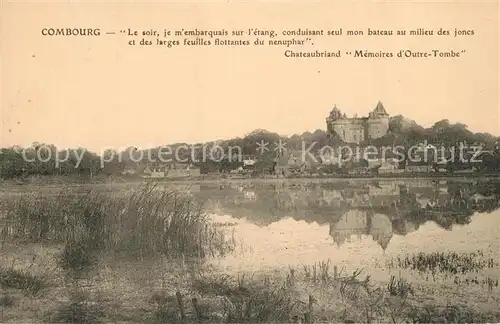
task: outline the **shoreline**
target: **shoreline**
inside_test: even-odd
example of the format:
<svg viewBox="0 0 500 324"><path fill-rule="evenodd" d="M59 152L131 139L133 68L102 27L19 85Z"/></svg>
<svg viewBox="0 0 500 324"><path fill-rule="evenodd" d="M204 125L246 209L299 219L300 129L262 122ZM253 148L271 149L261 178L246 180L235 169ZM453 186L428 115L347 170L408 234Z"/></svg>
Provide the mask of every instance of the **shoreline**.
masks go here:
<svg viewBox="0 0 500 324"><path fill-rule="evenodd" d="M47 185L51 186L64 185L113 185L142 183L146 181L167 184L210 184L233 183L296 183L300 182L317 183L364 181L403 181L426 180L436 180L440 181L447 180L461 181L482 180L500 180L500 174L484 174L480 175L476 174L437 174L428 173L424 174L406 174L374 176L344 175L322 176L296 177L223 177L215 177L211 176L191 178L166 179L162 178L157 179L133 177L97 177L92 179L80 177L44 177L19 180L8 179L0 181L0 187L16 187L34 185Z"/></svg>

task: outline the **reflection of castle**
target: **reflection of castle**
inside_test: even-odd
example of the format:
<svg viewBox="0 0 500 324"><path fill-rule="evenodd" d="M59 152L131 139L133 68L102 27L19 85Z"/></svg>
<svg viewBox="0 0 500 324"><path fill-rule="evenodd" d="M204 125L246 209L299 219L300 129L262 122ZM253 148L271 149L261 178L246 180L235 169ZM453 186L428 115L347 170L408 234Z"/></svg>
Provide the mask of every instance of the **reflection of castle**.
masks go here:
<svg viewBox="0 0 500 324"><path fill-rule="evenodd" d="M338 245L350 239L352 235L369 235L385 249L394 235L405 235L416 230L426 222L431 221L446 229L451 229L456 224L467 224L475 212L490 212L500 207L500 182L491 183L443 182L428 180L402 180L398 181L379 181L344 183L310 184L285 184L241 185L234 189L210 186L196 194L205 199L218 201L217 211L246 219L260 226L266 226L279 220L288 217L309 223L314 222L321 225L330 224L330 234Z"/></svg>
<svg viewBox="0 0 500 324"><path fill-rule="evenodd" d="M377 196L381 195L386 196L399 196L400 194L400 186L392 182L380 182L375 185L372 185L374 184L368 186L369 190L369 195L372 196Z"/></svg>
<svg viewBox="0 0 500 324"><path fill-rule="evenodd" d="M385 251L393 235L392 227L392 223L388 216L383 214L374 213L367 211L353 209L345 212L338 222L334 223L330 223L330 234L333 238L335 243L339 246L350 239L352 235L372 235L372 237L382 248Z"/></svg>
<svg viewBox="0 0 500 324"><path fill-rule="evenodd" d="M379 138L385 135L389 128L389 115L386 111L380 100L374 110L370 113L368 117L355 118L349 118L344 114L335 106L326 120L327 125L327 129L329 133L338 135L344 142L351 143L359 143L371 138L374 139Z"/></svg>

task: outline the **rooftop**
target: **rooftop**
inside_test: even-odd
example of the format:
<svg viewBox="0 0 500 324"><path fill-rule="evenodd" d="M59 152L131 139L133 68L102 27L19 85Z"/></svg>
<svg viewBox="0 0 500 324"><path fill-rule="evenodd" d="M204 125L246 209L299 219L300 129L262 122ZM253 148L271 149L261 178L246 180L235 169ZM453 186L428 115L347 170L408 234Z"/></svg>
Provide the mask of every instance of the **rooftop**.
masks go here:
<svg viewBox="0 0 500 324"><path fill-rule="evenodd" d="M377 105L373 111L371 112L377 115L389 115L385 109L381 101L378 101Z"/></svg>
<svg viewBox="0 0 500 324"><path fill-rule="evenodd" d="M368 117L360 117L356 116L352 117L347 117L345 113L342 113L340 109L338 108L336 104L334 106L330 113L329 117L327 119L334 121L337 120L366 120L371 117L385 116L389 116L389 115L386 110L381 101L378 101L378 102L375 108L370 112Z"/></svg>

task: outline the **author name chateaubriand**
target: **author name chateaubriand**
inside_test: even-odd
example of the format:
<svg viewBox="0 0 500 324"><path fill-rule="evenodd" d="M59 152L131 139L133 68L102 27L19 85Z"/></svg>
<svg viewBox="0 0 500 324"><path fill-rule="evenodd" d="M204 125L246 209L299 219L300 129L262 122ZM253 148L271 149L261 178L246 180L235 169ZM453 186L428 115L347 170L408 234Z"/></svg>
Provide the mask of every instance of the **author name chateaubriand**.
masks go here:
<svg viewBox="0 0 500 324"><path fill-rule="evenodd" d="M306 52L300 51L286 50L284 53L285 57L292 58L329 58L340 57L341 55L340 50L336 51L337 52L325 51L318 51L320 50Z"/></svg>

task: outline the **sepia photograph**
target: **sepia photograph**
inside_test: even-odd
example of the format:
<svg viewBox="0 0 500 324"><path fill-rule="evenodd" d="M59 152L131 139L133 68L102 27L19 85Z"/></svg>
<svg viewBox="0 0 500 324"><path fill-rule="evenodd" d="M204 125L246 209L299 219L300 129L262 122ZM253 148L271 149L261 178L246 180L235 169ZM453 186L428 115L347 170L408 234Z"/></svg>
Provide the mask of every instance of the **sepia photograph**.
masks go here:
<svg viewBox="0 0 500 324"><path fill-rule="evenodd" d="M499 1L485 1L214 1L0 0L0 323L500 323L500 100Z"/></svg>

